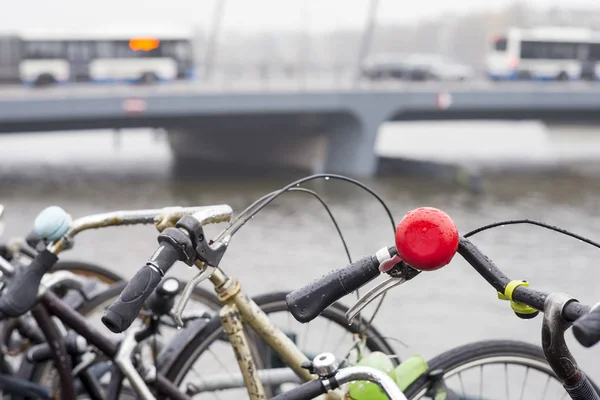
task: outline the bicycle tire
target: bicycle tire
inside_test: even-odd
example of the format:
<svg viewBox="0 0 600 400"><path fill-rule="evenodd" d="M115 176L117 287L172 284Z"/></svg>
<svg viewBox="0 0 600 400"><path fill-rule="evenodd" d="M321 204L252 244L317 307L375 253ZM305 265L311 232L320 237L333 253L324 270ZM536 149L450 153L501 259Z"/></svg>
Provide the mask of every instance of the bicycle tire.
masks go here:
<svg viewBox="0 0 600 400"><path fill-rule="evenodd" d="M157 363L160 373L178 386L192 365L214 341L218 340L219 336L224 333L220 319L217 315L204 325L198 325L196 332L188 332L184 331L171 342L158 357ZM353 333L360 333L361 322L365 326L366 320L355 319L352 325L348 325L345 315L348 308L339 303L335 303L320 315ZM265 313L284 312L289 312L285 299L289 292L276 292L256 296L252 298ZM393 348L378 331L375 327L370 326L367 336L366 346L371 351L380 351L389 355L397 354ZM397 366L397 361L392 359Z"/></svg>
<svg viewBox="0 0 600 400"><path fill-rule="evenodd" d="M86 277L92 277L97 279L106 284L112 284L126 280L122 276L106 268L99 265L80 261L62 260L56 263L51 272L66 270L78 275L82 275Z"/></svg>
<svg viewBox="0 0 600 400"><path fill-rule="evenodd" d="M544 353L541 347L525 342L509 340L485 340L464 345L445 352L431 359L428 363L429 367L428 371L443 370L445 377L454 373L467 365L478 362L484 366L486 359L492 362L504 358L511 361L510 363L525 365L554 377L555 375L545 358ZM415 399L429 388L430 383L428 373L425 373L407 387L404 393L407 399ZM590 380L595 390L599 390L597 385Z"/></svg>

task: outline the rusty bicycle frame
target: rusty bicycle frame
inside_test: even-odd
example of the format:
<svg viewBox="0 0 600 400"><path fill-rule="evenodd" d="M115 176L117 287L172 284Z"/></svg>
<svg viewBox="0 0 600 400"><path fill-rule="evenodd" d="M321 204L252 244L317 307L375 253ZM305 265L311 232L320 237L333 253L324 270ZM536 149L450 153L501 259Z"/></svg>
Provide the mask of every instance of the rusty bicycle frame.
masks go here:
<svg viewBox="0 0 600 400"><path fill-rule="evenodd" d="M182 293L179 301L174 310L174 318L177 324L182 327L181 315L194 288L201 282L207 279L213 284L219 301L224 305L219 312L221 323L227 335L234 352L246 389L251 400L262 400L266 399L265 391L248 340L244 331L244 322L274 350L284 363L303 381L317 379L317 375L312 375L308 370L302 367L303 363L311 361L288 336L273 324L268 316L242 289L240 282L234 278L227 276L223 270L218 267L208 265L202 261L196 261L195 266L200 270L199 274L188 283ZM227 236L221 241L214 242L211 247L227 246L231 236ZM329 399L341 399L334 391L324 395Z"/></svg>

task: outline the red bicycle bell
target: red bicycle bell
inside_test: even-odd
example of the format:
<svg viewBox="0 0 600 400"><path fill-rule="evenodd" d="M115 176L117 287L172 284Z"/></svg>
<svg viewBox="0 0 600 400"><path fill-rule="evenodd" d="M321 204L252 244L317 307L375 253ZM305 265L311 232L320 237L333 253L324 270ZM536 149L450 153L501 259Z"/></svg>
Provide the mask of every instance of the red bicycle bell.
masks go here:
<svg viewBox="0 0 600 400"><path fill-rule="evenodd" d="M423 271L431 271L436 270L450 263L457 250L459 238L458 231L452 219L444 212L438 209L429 207L421 207L407 213L397 226L395 237L395 244L399 255L405 263L416 269Z"/></svg>

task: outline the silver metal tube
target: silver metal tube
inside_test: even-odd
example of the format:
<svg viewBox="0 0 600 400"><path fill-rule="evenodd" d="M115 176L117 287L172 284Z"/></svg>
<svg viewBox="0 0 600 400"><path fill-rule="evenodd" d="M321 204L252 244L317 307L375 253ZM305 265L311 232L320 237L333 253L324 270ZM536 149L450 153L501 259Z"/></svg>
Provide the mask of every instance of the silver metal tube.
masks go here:
<svg viewBox="0 0 600 400"><path fill-rule="evenodd" d="M378 385L391 400L408 400L394 381L385 373L374 368L359 366L350 367L341 369L335 374L335 378L340 385L353 381L369 381Z"/></svg>
<svg viewBox="0 0 600 400"><path fill-rule="evenodd" d="M73 221L69 229L62 239L54 243L50 247L50 251L56 254L64 249L69 247L68 243L79 233L86 230L114 226L148 224L155 224L158 230L161 231L175 224L184 214L193 215L199 220L202 225L229 221L233 213L232 208L228 205L213 205L211 206L179 207L168 207L160 209L117 211L86 216Z"/></svg>
<svg viewBox="0 0 600 400"><path fill-rule="evenodd" d="M245 387L242 373L221 373L223 374L205 375L201 376L188 385L193 394L210 391L224 390ZM280 385L286 383L304 383L297 376L293 370L289 368L272 368L274 369L258 370L258 376L263 385Z"/></svg>
<svg viewBox="0 0 600 400"><path fill-rule="evenodd" d="M137 344L135 337L136 329L129 329L120 345L118 353L114 360L117 365L123 374L128 380L136 393L142 400L155 400L155 398L146 384L133 365L131 360L131 356Z"/></svg>
<svg viewBox="0 0 600 400"><path fill-rule="evenodd" d="M71 227L65 236L72 237L84 230L113 226L141 224L152 224L150 223L165 224L174 223L184 215L189 214L198 214L200 223L205 224L220 222L228 220L233 212L230 206L226 205L217 205L213 206L179 207L168 207L160 209L135 210L125 211L118 211L92 215L84 217L74 220Z"/></svg>
<svg viewBox="0 0 600 400"><path fill-rule="evenodd" d="M173 310L173 318L178 328L182 328L184 324L182 317L183 312L192 294L194 289L198 284L211 276L215 269L214 267L209 266L205 266L205 269L198 274L187 283L185 287L180 296L180 298Z"/></svg>

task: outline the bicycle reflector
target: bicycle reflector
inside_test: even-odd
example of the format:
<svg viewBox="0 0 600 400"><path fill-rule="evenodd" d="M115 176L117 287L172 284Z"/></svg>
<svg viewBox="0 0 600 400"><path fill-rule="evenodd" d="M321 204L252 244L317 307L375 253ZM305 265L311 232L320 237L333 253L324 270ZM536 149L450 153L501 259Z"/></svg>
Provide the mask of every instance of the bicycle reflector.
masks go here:
<svg viewBox="0 0 600 400"><path fill-rule="evenodd" d="M407 213L397 226L395 237L395 244L400 258L413 268L423 271L431 271L436 270L448 264L452 259L457 250L459 238L458 231L452 219L444 212L436 208L425 207L414 210Z"/></svg>

